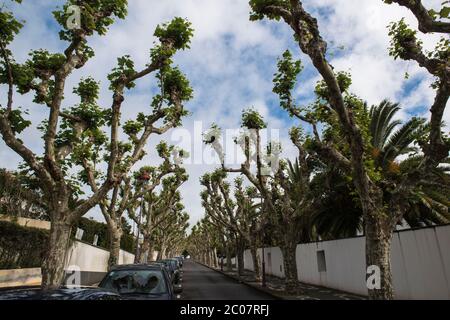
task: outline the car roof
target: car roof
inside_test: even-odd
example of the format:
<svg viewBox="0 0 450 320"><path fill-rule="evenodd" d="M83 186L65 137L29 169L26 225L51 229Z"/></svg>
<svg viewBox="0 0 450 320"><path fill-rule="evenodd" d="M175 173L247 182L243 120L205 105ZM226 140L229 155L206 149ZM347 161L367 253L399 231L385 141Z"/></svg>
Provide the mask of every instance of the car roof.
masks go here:
<svg viewBox="0 0 450 320"><path fill-rule="evenodd" d="M54 290L44 291L39 287L25 288L0 292L0 300L85 300L89 300L106 296L120 297L117 293L102 289L97 287L73 286L69 287L62 287Z"/></svg>
<svg viewBox="0 0 450 320"><path fill-rule="evenodd" d="M162 268L162 266L158 264L128 264L126 265L117 265L111 268L111 271L124 270L161 270Z"/></svg>

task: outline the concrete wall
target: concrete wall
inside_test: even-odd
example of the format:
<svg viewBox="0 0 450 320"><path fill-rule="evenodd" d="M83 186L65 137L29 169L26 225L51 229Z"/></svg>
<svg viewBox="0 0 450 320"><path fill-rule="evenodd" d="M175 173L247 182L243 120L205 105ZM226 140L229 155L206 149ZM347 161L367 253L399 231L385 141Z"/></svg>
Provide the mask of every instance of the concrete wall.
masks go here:
<svg viewBox="0 0 450 320"><path fill-rule="evenodd" d="M81 285L90 285L95 284L101 281L105 275L107 271L109 255L109 251L80 241L75 241L68 252L66 265L66 269L69 277L74 273L70 271L81 271ZM119 260L119 264L130 264L134 263L134 255L126 251L120 250Z"/></svg>
<svg viewBox="0 0 450 320"><path fill-rule="evenodd" d="M395 293L397 299L450 299L450 225L437 227L396 232L393 237L392 248L392 268ZM365 237L354 238L297 245L296 256L298 271L298 277L301 282L323 286L363 295L367 295L367 289L365 283ZM266 273L284 277L284 272L279 270L282 265L282 256L279 248L266 248ZM323 250L325 255L326 271L319 272L317 252ZM244 260L246 269L253 270L250 253L247 249Z"/></svg>
<svg viewBox="0 0 450 320"><path fill-rule="evenodd" d="M284 269L281 250L277 247L271 247L269 248L265 248L264 252L265 256L266 273L269 274L280 277L284 277ZM254 270L253 266L253 262L250 251L246 250L244 253L244 268L250 270ZM258 249L258 258L259 256L262 263L262 249Z"/></svg>

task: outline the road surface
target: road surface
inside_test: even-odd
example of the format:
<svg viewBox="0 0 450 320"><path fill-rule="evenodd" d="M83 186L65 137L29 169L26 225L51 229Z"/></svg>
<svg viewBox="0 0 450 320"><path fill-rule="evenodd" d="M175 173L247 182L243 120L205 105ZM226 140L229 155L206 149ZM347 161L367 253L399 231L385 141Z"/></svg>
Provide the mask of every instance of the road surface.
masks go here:
<svg viewBox="0 0 450 320"><path fill-rule="evenodd" d="M252 288L244 284L240 284L235 280L223 275L204 266L189 260L185 260L183 266L183 292L180 299L187 300L273 300L273 297L258 290Z"/></svg>

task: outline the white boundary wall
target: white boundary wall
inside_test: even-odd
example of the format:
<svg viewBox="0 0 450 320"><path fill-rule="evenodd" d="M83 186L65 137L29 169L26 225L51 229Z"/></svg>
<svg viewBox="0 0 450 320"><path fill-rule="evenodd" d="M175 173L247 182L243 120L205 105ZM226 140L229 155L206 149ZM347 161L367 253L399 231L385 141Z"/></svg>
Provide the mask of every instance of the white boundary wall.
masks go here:
<svg viewBox="0 0 450 320"><path fill-rule="evenodd" d="M67 260L66 265L69 271L71 266L77 266L81 271L92 272L106 272L107 270L109 255L109 251L95 246L90 245L86 243L78 241L74 241L73 245L69 250L67 256ZM119 264L134 264L134 255L120 249Z"/></svg>
<svg viewBox="0 0 450 320"><path fill-rule="evenodd" d="M82 275L82 282L87 282L81 284L90 285L93 283L99 282L107 271L109 255L109 251L80 241L73 241L72 245L68 251L66 259L66 271L81 271ZM0 270L0 288L5 287L9 287L35 285L40 285L41 281L41 268L34 268L32 269L22 269ZM119 259L119 264L134 264L134 255L121 249Z"/></svg>
<svg viewBox="0 0 450 320"><path fill-rule="evenodd" d="M450 299L450 225L444 226L395 232L392 244L392 269L395 294L397 299ZM367 291L365 284L365 237L353 238L304 244L298 244L296 252L296 257L299 281L310 284L333 288L357 294L366 295ZM279 248L265 248L266 272L275 276L284 277L282 254ZM318 272L318 263L317 252L323 250L325 254L326 271ZM253 266L249 249L244 254L244 264L246 269L253 270ZM258 252L261 257L261 249Z"/></svg>

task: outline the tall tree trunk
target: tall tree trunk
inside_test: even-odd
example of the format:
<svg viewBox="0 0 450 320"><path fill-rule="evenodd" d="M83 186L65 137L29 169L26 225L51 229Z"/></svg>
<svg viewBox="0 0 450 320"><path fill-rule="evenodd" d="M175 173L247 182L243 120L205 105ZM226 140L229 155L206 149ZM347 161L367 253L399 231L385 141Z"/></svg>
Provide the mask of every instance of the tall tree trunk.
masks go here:
<svg viewBox="0 0 450 320"><path fill-rule="evenodd" d="M108 270L109 270L114 266L119 264L120 248L121 240L123 232L121 226L117 223L111 220L108 224L108 228L110 237L110 254L108 262Z"/></svg>
<svg viewBox="0 0 450 320"><path fill-rule="evenodd" d="M215 262L214 251L212 248L210 251L210 259L211 263L210 261L212 267L215 267Z"/></svg>
<svg viewBox="0 0 450 320"><path fill-rule="evenodd" d="M226 247L226 270L228 271L232 271L232 259L231 248L229 242L227 242Z"/></svg>
<svg viewBox="0 0 450 320"><path fill-rule="evenodd" d="M260 281L261 279L261 270L259 261L257 253L257 248L256 244L252 244L250 249L251 253L254 270L257 281Z"/></svg>
<svg viewBox="0 0 450 320"><path fill-rule="evenodd" d="M369 298L379 300L392 300L394 297L394 292L392 283L391 260L391 246L393 230L392 224L388 216L384 212L378 211L378 213L374 215L373 214L365 215L366 250L367 281Z"/></svg>
<svg viewBox="0 0 450 320"><path fill-rule="evenodd" d="M67 252L70 242L70 236L72 224L68 220L64 213L58 213L53 215L50 232L48 246L45 258L42 267L42 289L46 290L49 289L55 289L61 286L65 277L65 268Z"/></svg>
<svg viewBox="0 0 450 320"><path fill-rule="evenodd" d="M163 242L161 246L161 257L162 259L166 259L167 258L166 254L167 248L166 244Z"/></svg>
<svg viewBox="0 0 450 320"><path fill-rule="evenodd" d="M140 245L140 238L138 237L136 237L135 242L135 253L134 262L135 264L139 263L140 259L141 248Z"/></svg>
<svg viewBox="0 0 450 320"><path fill-rule="evenodd" d="M139 263L143 264L148 263L150 244L150 239L148 236L144 236L140 251Z"/></svg>
<svg viewBox="0 0 450 320"><path fill-rule="evenodd" d="M236 239L237 244L236 246L237 260L236 258L237 265L238 275L241 276L244 274L244 254L245 246L244 242L240 239L238 239L237 241Z"/></svg>
<svg viewBox="0 0 450 320"><path fill-rule="evenodd" d="M154 261L154 257L153 259L154 254L153 250L153 246L150 240L148 243L148 262L150 262Z"/></svg>
<svg viewBox="0 0 450 320"><path fill-rule="evenodd" d="M211 249L208 249L208 251L206 257L208 259L206 263L206 264L211 267L212 265L212 254Z"/></svg>
<svg viewBox="0 0 450 320"><path fill-rule="evenodd" d="M396 214L395 210L387 212L384 205L383 190L371 183L368 189L358 188L362 206L365 227L366 245L366 276L369 298L380 300L392 300L394 297L390 259L392 235L396 225L394 221ZM357 188L360 185L356 184Z"/></svg>
<svg viewBox="0 0 450 320"><path fill-rule="evenodd" d="M213 254L214 267L218 268L219 266L219 264L217 254L217 249L215 248L214 247Z"/></svg>
<svg viewBox="0 0 450 320"><path fill-rule="evenodd" d="M297 294L299 290L298 283L298 277L296 259L296 246L297 246L296 242L289 242L290 243L286 243L281 246L281 250L283 255L283 260L285 275L285 282L286 292L289 294Z"/></svg>

